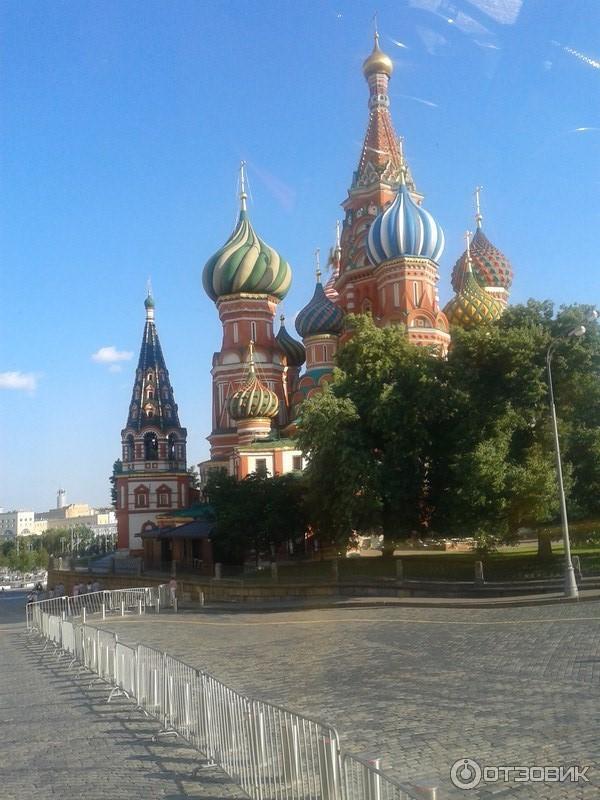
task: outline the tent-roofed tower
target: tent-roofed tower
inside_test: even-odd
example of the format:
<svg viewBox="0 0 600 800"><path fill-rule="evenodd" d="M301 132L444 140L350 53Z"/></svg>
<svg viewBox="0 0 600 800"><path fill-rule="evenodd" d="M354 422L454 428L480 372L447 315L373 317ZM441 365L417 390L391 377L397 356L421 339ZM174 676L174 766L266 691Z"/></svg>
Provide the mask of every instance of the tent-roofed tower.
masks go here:
<svg viewBox="0 0 600 800"><path fill-rule="evenodd" d="M369 227L377 215L394 200L404 167L406 171L407 188L419 199L413 178L405 162L402 143L395 131L390 111L388 85L393 72L393 63L390 57L381 51L379 44L379 36L376 30L373 50L363 65L363 73L369 88L368 108L369 117L358 166L353 175L347 199L342 203L345 213L340 241L339 276L335 286L340 296L339 301L346 312L373 311L373 288L369 279L371 268L366 249L366 240Z"/></svg>
<svg viewBox="0 0 600 800"><path fill-rule="evenodd" d="M429 267L425 270L421 253L401 248L394 256L422 258L419 262L402 264L401 274L389 270L385 254L374 260L368 246L369 230L377 219L399 199L406 209L413 209L417 224L428 220L428 214L419 212L423 198L418 191L405 157L402 140L398 138L391 117L388 87L393 71L393 61L381 50L376 30L373 50L363 65L363 73L369 88L369 118L359 162L343 205L345 212L340 244L339 271L335 286L339 296L338 302L346 313L370 312L379 325L404 324L409 326L414 322L428 331L413 339L424 344L438 343L440 329L444 340L447 332L443 330L446 322L440 318L437 294L438 269L435 258L429 258Z"/></svg>
<svg viewBox="0 0 600 800"><path fill-rule="evenodd" d="M187 430L180 425L178 410L155 323L155 303L149 291L145 301L145 324L126 425L121 434L122 444L122 472L116 475L118 538L118 548L135 552L143 549L140 534L154 526L158 515L173 509L184 508L188 504L189 481L186 459Z"/></svg>

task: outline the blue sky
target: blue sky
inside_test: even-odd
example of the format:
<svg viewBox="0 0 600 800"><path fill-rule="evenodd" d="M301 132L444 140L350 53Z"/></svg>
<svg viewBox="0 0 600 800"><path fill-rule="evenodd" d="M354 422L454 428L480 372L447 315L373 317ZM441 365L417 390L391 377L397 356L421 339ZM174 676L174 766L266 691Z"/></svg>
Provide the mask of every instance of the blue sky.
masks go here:
<svg viewBox="0 0 600 800"><path fill-rule="evenodd" d="M229 235L236 216L236 184L239 159L248 161L251 192L250 215L257 232L292 264L295 280L283 308L292 317L311 296L314 284L312 254L317 246L326 252L358 157L367 119L367 89L360 68L372 45L372 15L377 8L382 45L397 63L390 90L395 125L426 206L444 226L447 244L440 266L442 303L450 297L450 269L462 250L464 229L473 225L472 189L481 183L485 233L512 259L516 274L512 302L533 298L600 304L598 249L600 216L600 5L594 0L378 0L377 4L323 0L242 2L170 0L32 1L10 0L0 7L0 298L0 507L42 510L54 505L56 489L64 485L70 502L109 503L108 476L118 455L143 325L146 281L152 276L159 332L183 422L187 427L189 462L206 458L210 418L210 368L212 353L221 345L217 312L201 288L202 265ZM103 347L104 351L104 361L91 358Z"/></svg>

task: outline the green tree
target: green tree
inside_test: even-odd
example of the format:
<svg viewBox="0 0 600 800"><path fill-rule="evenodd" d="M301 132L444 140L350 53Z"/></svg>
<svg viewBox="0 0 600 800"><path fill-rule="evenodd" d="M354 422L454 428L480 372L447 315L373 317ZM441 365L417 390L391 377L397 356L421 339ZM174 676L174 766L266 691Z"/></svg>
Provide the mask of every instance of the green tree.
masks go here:
<svg viewBox="0 0 600 800"><path fill-rule="evenodd" d="M256 561L263 557L268 558L284 543L302 538L306 527L305 507L301 478L293 475L271 477L257 474L250 475L240 481L222 471L214 471L209 477L206 488L207 497L216 515L217 530L213 540L216 561L241 564L251 553Z"/></svg>
<svg viewBox="0 0 600 800"><path fill-rule="evenodd" d="M377 328L369 315L347 318L353 335L338 355L338 365L330 390L302 405L299 439L300 446L308 456L309 497L315 505L314 513L319 531L331 530L336 541L346 540L353 529L371 529L379 525L383 531L386 551L392 549L395 539L425 528L430 514L430 476L435 435L440 425L440 415L446 412L441 361L428 350L411 345L401 327Z"/></svg>
<svg viewBox="0 0 600 800"><path fill-rule="evenodd" d="M121 459L117 459L113 464L113 468L112 473L109 478L111 486L110 495L111 493L111 505L116 509L118 500L117 493L117 485L116 483L118 475L122 474L123 470L123 464Z"/></svg>
<svg viewBox="0 0 600 800"><path fill-rule="evenodd" d="M389 547L394 538L415 530L432 529L445 534L479 536L487 545L510 540L521 526L540 526L556 518L558 510L553 436L549 421L546 352L555 339L554 380L567 491L573 515L597 514L600 510L600 340L597 321L589 320L589 306L563 306L555 317L551 302L529 301L526 305L509 308L499 322L469 330L453 330L453 344L447 359L434 358L426 349L410 346L401 327L378 329L368 317L349 318L354 334L339 352L331 388L302 405L299 442L309 457L307 491L316 527L341 542L354 528L381 523ZM567 338L566 333L583 322L589 327L585 338Z"/></svg>

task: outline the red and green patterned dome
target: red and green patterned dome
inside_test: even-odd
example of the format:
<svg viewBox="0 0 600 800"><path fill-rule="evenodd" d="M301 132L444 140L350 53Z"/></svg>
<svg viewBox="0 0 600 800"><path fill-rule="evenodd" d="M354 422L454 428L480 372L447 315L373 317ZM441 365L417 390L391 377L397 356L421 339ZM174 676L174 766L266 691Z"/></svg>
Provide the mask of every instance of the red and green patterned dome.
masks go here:
<svg viewBox="0 0 600 800"><path fill-rule="evenodd" d="M509 290L513 280L513 271L511 263L503 253L489 241L479 226L470 244L470 251L473 273L478 283L484 287L497 287ZM451 279L453 289L458 293L462 291L466 276L467 251L455 263Z"/></svg>

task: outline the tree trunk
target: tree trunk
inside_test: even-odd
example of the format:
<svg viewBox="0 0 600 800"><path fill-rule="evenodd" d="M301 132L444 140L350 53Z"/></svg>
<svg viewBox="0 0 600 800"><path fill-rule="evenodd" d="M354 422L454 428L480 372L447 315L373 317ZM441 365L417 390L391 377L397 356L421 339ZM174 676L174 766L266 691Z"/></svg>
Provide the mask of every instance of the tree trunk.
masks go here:
<svg viewBox="0 0 600 800"><path fill-rule="evenodd" d="M548 560L553 557L550 533L541 531L538 534L538 548L537 557L541 560Z"/></svg>

